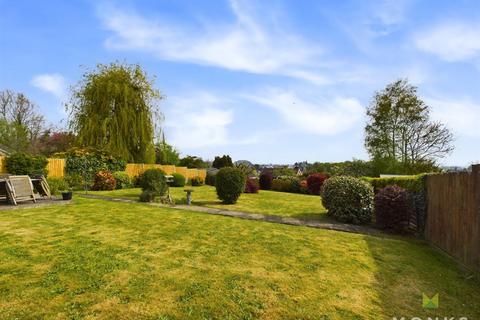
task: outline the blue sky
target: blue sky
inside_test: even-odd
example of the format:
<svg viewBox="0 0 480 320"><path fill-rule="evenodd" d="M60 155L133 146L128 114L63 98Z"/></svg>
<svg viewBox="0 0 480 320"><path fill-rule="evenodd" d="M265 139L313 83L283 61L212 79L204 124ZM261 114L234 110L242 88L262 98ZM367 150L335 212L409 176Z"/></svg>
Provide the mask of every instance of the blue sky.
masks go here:
<svg viewBox="0 0 480 320"><path fill-rule="evenodd" d="M255 1L243 0L221 1L44 1L0 0L0 89L7 88L26 93L40 108L50 122L64 127L66 115L62 104L68 99L69 87L77 82L86 68L117 60L140 64L151 75L156 75L156 85L167 98L160 105L166 119L163 123L167 140L178 148L183 155L192 154L211 159L218 154L230 154L235 160L246 159L259 163L289 163L297 161L341 161L353 158L368 159L363 144L363 128L365 124L365 111L374 93L396 79L405 77L418 86L420 95L432 108L432 117L445 123L454 132L456 149L442 164L467 165L480 159L480 1L359 1Z"/></svg>

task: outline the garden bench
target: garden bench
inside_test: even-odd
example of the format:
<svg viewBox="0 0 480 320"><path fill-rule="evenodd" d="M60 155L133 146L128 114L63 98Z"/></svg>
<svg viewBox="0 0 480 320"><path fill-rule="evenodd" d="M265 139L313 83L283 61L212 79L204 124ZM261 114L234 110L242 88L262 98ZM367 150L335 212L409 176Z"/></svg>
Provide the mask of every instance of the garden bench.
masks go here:
<svg viewBox="0 0 480 320"><path fill-rule="evenodd" d="M20 201L30 201L37 202L34 195L33 186L29 176L25 175L21 176L10 176L5 179L7 188L7 194L10 193L9 196L10 201L15 205Z"/></svg>

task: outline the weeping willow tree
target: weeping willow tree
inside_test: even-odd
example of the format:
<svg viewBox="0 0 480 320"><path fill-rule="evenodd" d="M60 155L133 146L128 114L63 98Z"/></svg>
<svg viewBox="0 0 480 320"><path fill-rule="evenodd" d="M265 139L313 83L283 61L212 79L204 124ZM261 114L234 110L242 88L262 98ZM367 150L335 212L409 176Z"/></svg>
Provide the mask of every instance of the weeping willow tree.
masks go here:
<svg viewBox="0 0 480 320"><path fill-rule="evenodd" d="M139 65L132 65L116 63L105 65L100 63L95 70L86 72L79 83L72 90L72 98L67 107L69 114L69 126L77 134L78 144L82 146L99 148L130 162L141 163L153 163L155 159L154 139L156 128L155 126L161 118L158 105L162 97L159 91L154 88L154 81L148 77Z"/></svg>

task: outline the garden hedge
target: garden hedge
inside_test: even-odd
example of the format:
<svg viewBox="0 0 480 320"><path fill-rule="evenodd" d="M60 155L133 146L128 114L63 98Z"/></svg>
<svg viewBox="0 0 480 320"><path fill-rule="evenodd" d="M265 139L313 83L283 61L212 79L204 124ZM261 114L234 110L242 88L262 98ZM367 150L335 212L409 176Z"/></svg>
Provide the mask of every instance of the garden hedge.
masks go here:
<svg viewBox="0 0 480 320"><path fill-rule="evenodd" d="M407 198L409 211L409 215L415 215L408 218L410 225L408 230L421 236L425 229L427 209L427 204L426 181L428 174L421 174L419 175L391 177L371 178L364 177L363 180L369 182L373 187L376 194L382 189L388 186L397 186L407 190Z"/></svg>
<svg viewBox="0 0 480 320"><path fill-rule="evenodd" d="M376 223L380 228L402 233L408 230L409 224L409 214L408 191L403 188L394 185L392 186L388 186L380 190L375 196L375 211Z"/></svg>
<svg viewBox="0 0 480 320"><path fill-rule="evenodd" d="M5 165L8 173L15 175L28 175L32 176L39 175L47 175L47 169L46 169L48 162L47 158L43 156L34 156L23 153L16 153L7 157Z"/></svg>

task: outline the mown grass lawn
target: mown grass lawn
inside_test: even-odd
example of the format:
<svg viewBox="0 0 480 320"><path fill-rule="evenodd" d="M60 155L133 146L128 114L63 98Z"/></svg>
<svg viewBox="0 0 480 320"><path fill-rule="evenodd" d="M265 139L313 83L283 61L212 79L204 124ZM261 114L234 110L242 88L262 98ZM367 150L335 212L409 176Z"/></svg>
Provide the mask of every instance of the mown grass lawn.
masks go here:
<svg viewBox="0 0 480 320"><path fill-rule="evenodd" d="M377 237L238 219L150 206L143 204L116 203L107 201L77 198L72 205L47 207L0 212L0 319L7 319L313 319L389 319L393 316L467 316L471 319L480 319L479 281L470 278L449 258L421 242L403 238ZM422 293L440 293L440 308L429 312L421 307Z"/></svg>
<svg viewBox="0 0 480 320"><path fill-rule="evenodd" d="M193 189L193 204L203 206L226 210L244 211L244 212L283 216L299 218L318 219L327 219L326 214L326 210L322 205L320 197L318 196L259 190L259 194L242 194L236 204L230 205L223 204L219 201L214 187L205 185L197 187L174 187L170 188L170 193L176 204L182 204L186 202L185 189ZM90 192L94 194L138 200L141 191L138 187L133 189L129 189L109 191L102 191Z"/></svg>

